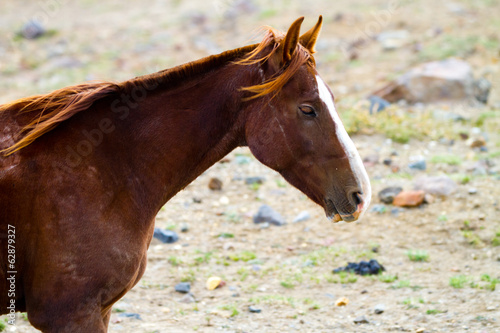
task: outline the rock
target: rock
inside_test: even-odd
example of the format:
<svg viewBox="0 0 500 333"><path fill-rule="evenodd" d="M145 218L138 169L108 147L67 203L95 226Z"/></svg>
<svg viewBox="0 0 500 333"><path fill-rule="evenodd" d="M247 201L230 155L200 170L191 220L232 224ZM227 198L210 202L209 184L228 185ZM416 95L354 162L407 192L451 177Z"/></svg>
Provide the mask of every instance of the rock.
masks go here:
<svg viewBox="0 0 500 333"><path fill-rule="evenodd" d="M415 207L420 205L424 202L425 192L421 190L417 190L419 191L403 191L401 192L394 198L393 205L401 207Z"/></svg>
<svg viewBox="0 0 500 333"><path fill-rule="evenodd" d="M339 273L343 271L355 273L359 275L376 275L380 273L386 269L375 259L371 259L369 262L361 261L358 263L349 262L345 267L340 267L333 270L333 273Z"/></svg>
<svg viewBox="0 0 500 333"><path fill-rule="evenodd" d="M385 51L389 51L394 50L401 47L407 43L410 36L409 32L406 30L394 30L392 31L385 31L378 34L376 38L377 40Z"/></svg>
<svg viewBox="0 0 500 333"><path fill-rule="evenodd" d="M469 187L468 192L470 195L474 195L477 194L477 189L475 188L470 188Z"/></svg>
<svg viewBox="0 0 500 333"><path fill-rule="evenodd" d="M383 160L383 164L387 166L390 166L392 163L392 159L388 158L387 158Z"/></svg>
<svg viewBox="0 0 500 333"><path fill-rule="evenodd" d="M199 203L197 204L202 203L202 199L198 197L193 197L192 199L194 203Z"/></svg>
<svg viewBox="0 0 500 333"><path fill-rule="evenodd" d="M435 200L435 198L432 194L426 193L424 197L424 202L428 204L432 204Z"/></svg>
<svg viewBox="0 0 500 333"><path fill-rule="evenodd" d="M491 89L492 85L487 79L483 78L479 78L478 80L474 81L474 95L476 99L477 100L482 103L485 104L487 103L489 94Z"/></svg>
<svg viewBox="0 0 500 333"><path fill-rule="evenodd" d="M416 328L418 329L414 332L417 333L424 333L425 332L425 328Z"/></svg>
<svg viewBox="0 0 500 333"><path fill-rule="evenodd" d="M355 318L353 322L356 324L365 324L369 323L368 319L364 316L359 316Z"/></svg>
<svg viewBox="0 0 500 333"><path fill-rule="evenodd" d="M182 297L178 302L187 304L194 303L196 301L193 295L194 294L188 293Z"/></svg>
<svg viewBox="0 0 500 333"><path fill-rule="evenodd" d="M455 181L450 178L446 176L421 176L415 180L414 187L415 190L421 190L428 194L439 196L448 196L453 193L457 190L458 186Z"/></svg>
<svg viewBox="0 0 500 333"><path fill-rule="evenodd" d="M35 21L29 21L29 22L25 24L22 28L20 32L20 35L27 39L35 39L42 36L45 32L45 30L41 24L39 22Z"/></svg>
<svg viewBox="0 0 500 333"><path fill-rule="evenodd" d="M382 314L385 310L385 305L383 304L377 304L374 309L374 313L377 314Z"/></svg>
<svg viewBox="0 0 500 333"><path fill-rule="evenodd" d="M380 97L378 96L372 95L368 97L368 101L370 102L369 111L370 114L373 114L374 112L378 113L382 111L389 106L390 106L391 103Z"/></svg>
<svg viewBox="0 0 500 333"><path fill-rule="evenodd" d="M249 311L252 313L261 313L262 310L257 308L253 306L249 306Z"/></svg>
<svg viewBox="0 0 500 333"><path fill-rule="evenodd" d="M484 138L480 137L476 138L471 138L466 141L466 143L469 147L474 148L480 148L486 145L486 142Z"/></svg>
<svg viewBox="0 0 500 333"><path fill-rule="evenodd" d="M426 161L424 160L419 160L414 162L409 163L408 167L411 169L418 170L426 171Z"/></svg>
<svg viewBox="0 0 500 333"><path fill-rule="evenodd" d="M394 199L403 189L400 187L387 187L379 192L378 195L379 199L384 203L388 204L392 204L394 200Z"/></svg>
<svg viewBox="0 0 500 333"><path fill-rule="evenodd" d="M363 159L363 164L366 166L372 166L377 164L379 160L379 155L377 154L372 154L365 156Z"/></svg>
<svg viewBox="0 0 500 333"><path fill-rule="evenodd" d="M258 184L263 184L265 182L265 178L264 177L260 177L256 176L258 177L249 177L245 178L245 182L247 185Z"/></svg>
<svg viewBox="0 0 500 333"><path fill-rule="evenodd" d="M259 223L263 223L267 222L274 225L281 226L285 224L287 224L286 223L283 217L277 212L269 206L267 205L262 205L259 209L257 213L253 218L254 223L258 224Z"/></svg>
<svg viewBox="0 0 500 333"><path fill-rule="evenodd" d="M474 99L474 80L471 66L465 61L453 58L444 60L425 63L415 67L395 80L372 94L382 98L392 103L398 102L400 100L405 100L409 103L425 103L454 100L457 101Z"/></svg>
<svg viewBox="0 0 500 333"><path fill-rule="evenodd" d="M143 320L142 319L140 315L141 314L135 313L124 312L117 315L120 317L131 318L139 320Z"/></svg>
<svg viewBox="0 0 500 333"><path fill-rule="evenodd" d="M208 278L206 282L206 288L209 290L213 290L217 288L221 284L222 280L220 277L213 276L209 278Z"/></svg>
<svg viewBox="0 0 500 333"><path fill-rule="evenodd" d="M218 191L222 190L222 181L219 179L215 177L213 178L211 178L208 185L209 189L214 191Z"/></svg>
<svg viewBox="0 0 500 333"><path fill-rule="evenodd" d="M349 299L345 297L342 297L336 300L335 305L340 307L341 306L347 306L349 302Z"/></svg>
<svg viewBox="0 0 500 333"><path fill-rule="evenodd" d="M161 242L166 243L172 243L177 242L179 238L176 232L170 230L166 230L158 228L154 228L154 234L153 236L161 241Z"/></svg>
<svg viewBox="0 0 500 333"><path fill-rule="evenodd" d="M181 282L174 286L175 291L181 293L189 293L190 291L191 286L189 282Z"/></svg>
<svg viewBox="0 0 500 333"><path fill-rule="evenodd" d="M181 232L185 233L189 231L189 225L187 223L183 223L181 226Z"/></svg>
<svg viewBox="0 0 500 333"><path fill-rule="evenodd" d="M386 206L381 204L375 204L371 206L370 212L375 212L379 214L382 214L386 212L387 210Z"/></svg>
<svg viewBox="0 0 500 333"><path fill-rule="evenodd" d="M305 211L302 211L294 218L293 223L302 222L307 220L311 217L310 216L309 212Z"/></svg>

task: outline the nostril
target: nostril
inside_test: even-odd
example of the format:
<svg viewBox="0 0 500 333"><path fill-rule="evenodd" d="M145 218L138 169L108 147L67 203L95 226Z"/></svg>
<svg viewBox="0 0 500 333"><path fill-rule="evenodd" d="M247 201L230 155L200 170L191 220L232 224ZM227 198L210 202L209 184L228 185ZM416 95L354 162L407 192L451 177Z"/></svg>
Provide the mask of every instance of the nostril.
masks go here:
<svg viewBox="0 0 500 333"><path fill-rule="evenodd" d="M356 207L361 204L363 203L362 194L362 192L356 191L351 194L352 198L352 202Z"/></svg>

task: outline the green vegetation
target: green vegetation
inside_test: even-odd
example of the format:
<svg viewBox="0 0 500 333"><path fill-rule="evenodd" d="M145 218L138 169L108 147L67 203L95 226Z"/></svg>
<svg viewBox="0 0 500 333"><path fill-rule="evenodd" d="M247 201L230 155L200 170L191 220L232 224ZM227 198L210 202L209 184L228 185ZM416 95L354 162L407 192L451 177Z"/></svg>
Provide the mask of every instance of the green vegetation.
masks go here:
<svg viewBox="0 0 500 333"><path fill-rule="evenodd" d="M496 231L494 236L491 241L491 245L494 246L500 246L500 229Z"/></svg>
<svg viewBox="0 0 500 333"><path fill-rule="evenodd" d="M232 317L236 316L240 313L237 308L235 304L227 304L219 307L220 309L225 310L230 312L230 317Z"/></svg>
<svg viewBox="0 0 500 333"><path fill-rule="evenodd" d="M433 309L428 309L426 312L426 314L431 315L433 315L438 314L443 312L441 310Z"/></svg>
<svg viewBox="0 0 500 333"><path fill-rule="evenodd" d="M378 275L379 282L380 281L386 283L391 283L397 280L398 278L398 276L397 275L385 274L386 273Z"/></svg>
<svg viewBox="0 0 500 333"><path fill-rule="evenodd" d="M180 281L183 282L191 282L191 283L195 281L196 279L195 274L193 270L189 270L185 275L181 277Z"/></svg>
<svg viewBox="0 0 500 333"><path fill-rule="evenodd" d="M478 235L476 234L471 230L462 230L462 234L469 244L476 247L480 247L484 246L484 242L480 239Z"/></svg>
<svg viewBox="0 0 500 333"><path fill-rule="evenodd" d="M353 273L342 271L334 275L330 278L326 280L331 283L337 283L344 284L353 283L357 282L358 278L358 276Z"/></svg>
<svg viewBox="0 0 500 333"><path fill-rule="evenodd" d="M216 236L219 238L234 238L234 234L230 233L220 233L220 234Z"/></svg>
<svg viewBox="0 0 500 333"><path fill-rule="evenodd" d="M412 261L415 262L425 262L429 261L429 254L424 250L409 250L407 253L408 258Z"/></svg>
<svg viewBox="0 0 500 333"><path fill-rule="evenodd" d="M182 260L175 256L171 256L168 258L168 262L173 266L178 266L182 264L183 263Z"/></svg>
<svg viewBox="0 0 500 333"><path fill-rule="evenodd" d="M247 262L249 261L257 258L257 256L254 252L248 251L244 250L246 251L243 251L238 254L230 254L229 257L231 260L236 261L240 261Z"/></svg>
<svg viewBox="0 0 500 333"><path fill-rule="evenodd" d="M430 162L433 163L441 163L451 165L459 165L462 163L462 159L460 156L449 154L445 154L447 155L436 155L431 157Z"/></svg>
<svg viewBox="0 0 500 333"><path fill-rule="evenodd" d="M470 281L470 278L465 275L458 275L450 278L449 283L453 288L461 289L462 288Z"/></svg>

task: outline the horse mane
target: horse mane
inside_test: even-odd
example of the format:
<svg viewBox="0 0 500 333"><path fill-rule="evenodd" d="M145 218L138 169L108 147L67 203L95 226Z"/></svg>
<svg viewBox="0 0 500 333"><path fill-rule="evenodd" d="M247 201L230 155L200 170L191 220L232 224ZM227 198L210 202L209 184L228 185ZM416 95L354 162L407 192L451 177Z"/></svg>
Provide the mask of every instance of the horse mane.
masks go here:
<svg viewBox="0 0 500 333"><path fill-rule="evenodd" d="M14 108L20 113L29 113L35 115L32 119L20 132L26 134L16 143L0 152L7 156L29 145L44 134L52 130L58 125L76 114L89 108L98 101L110 96L115 96L121 93L130 93L135 86L150 86L173 87L195 75L204 74L231 61L236 64L243 65L250 65L266 61L278 50L285 35L267 26L267 32L261 43L255 44L224 52L155 73L142 76L120 83L108 82L91 82L63 88L44 95L37 95L24 98L0 106L0 113ZM311 54L299 43L290 62L270 79L261 84L242 88L242 90L255 94L247 99L252 99L264 96L271 93L278 93L282 88L304 63L313 60ZM259 57L263 51L272 45L272 51L263 56Z"/></svg>

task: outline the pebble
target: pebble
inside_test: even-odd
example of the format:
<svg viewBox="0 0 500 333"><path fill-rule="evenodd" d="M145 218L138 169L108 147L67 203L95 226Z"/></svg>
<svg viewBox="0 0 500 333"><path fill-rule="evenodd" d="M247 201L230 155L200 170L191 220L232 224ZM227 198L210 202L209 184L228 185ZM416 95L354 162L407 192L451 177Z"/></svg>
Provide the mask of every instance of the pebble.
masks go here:
<svg viewBox="0 0 500 333"><path fill-rule="evenodd" d="M365 324L369 323L368 319L364 316L359 316L355 318L353 322L356 324Z"/></svg>
<svg viewBox="0 0 500 333"><path fill-rule="evenodd" d="M281 226L285 224L287 224L286 223L283 217L277 212L274 209L267 205L262 205L259 209L257 213L253 218L254 223L258 224L260 223L264 223L266 222L277 226Z"/></svg>
<svg viewBox="0 0 500 333"><path fill-rule="evenodd" d="M245 178L245 182L247 185L258 184L263 184L265 182L265 178L263 177L255 176L257 177L249 177Z"/></svg>
<svg viewBox="0 0 500 333"><path fill-rule="evenodd" d="M409 164L408 166L410 169L419 170L425 171L427 166L426 165L426 161L424 160L418 160L420 161L416 161Z"/></svg>
<svg viewBox="0 0 500 333"><path fill-rule="evenodd" d="M181 282L174 286L176 292L183 293L189 293L190 291L191 286L189 282Z"/></svg>
<svg viewBox="0 0 500 333"><path fill-rule="evenodd" d="M377 314L382 314L385 310L385 305L383 304L377 304L374 309L374 313Z"/></svg>
<svg viewBox="0 0 500 333"><path fill-rule="evenodd" d="M394 199L403 189L400 187L387 187L379 192L378 195L379 199L384 203L388 204L392 204L394 200Z"/></svg>
<svg viewBox="0 0 500 333"><path fill-rule="evenodd" d="M302 222L307 220L311 217L309 212L307 211L302 211L294 218L293 223Z"/></svg>
<svg viewBox="0 0 500 333"><path fill-rule="evenodd" d="M209 278L208 277L206 284L206 288L209 290L213 290L217 288L221 284L222 280L220 277L213 276Z"/></svg>
<svg viewBox="0 0 500 333"><path fill-rule="evenodd" d="M253 313L261 313L262 310L257 308L253 306L249 306L249 311Z"/></svg>
<svg viewBox="0 0 500 333"><path fill-rule="evenodd" d="M176 232L175 232L171 230L166 230L158 228L154 228L154 234L153 236L161 241L161 242L166 243L172 243L177 242L179 238Z"/></svg>
<svg viewBox="0 0 500 333"><path fill-rule="evenodd" d="M392 163L392 159L388 158L387 158L383 160L383 164L387 166L390 166Z"/></svg>
<svg viewBox="0 0 500 333"><path fill-rule="evenodd" d="M345 267L340 267L333 270L333 273L339 273L343 271L353 272L359 275L374 275L378 274L386 269L375 259L371 259L369 262L365 261L361 261L358 263L349 262Z"/></svg>
<svg viewBox="0 0 500 333"><path fill-rule="evenodd" d="M141 314L135 313L123 312L125 313L120 313L118 316L120 317L131 318L139 320L142 320L141 316L139 315Z"/></svg>
<svg viewBox="0 0 500 333"><path fill-rule="evenodd" d="M183 232L184 233L189 231L189 225L185 223L184 222L181 226L181 230L180 228L181 232Z"/></svg>
<svg viewBox="0 0 500 333"><path fill-rule="evenodd" d="M403 191L401 192L394 198L393 205L401 207L415 207L420 205L424 202L425 192L421 190L417 191Z"/></svg>
<svg viewBox="0 0 500 333"><path fill-rule="evenodd" d="M477 194L477 189L475 188L469 188L468 191L469 194L472 195Z"/></svg>
<svg viewBox="0 0 500 333"><path fill-rule="evenodd" d="M202 203L202 199L198 197L193 197L192 199L194 203Z"/></svg>
<svg viewBox="0 0 500 333"><path fill-rule="evenodd" d="M454 180L447 176L423 176L419 177L415 180L414 187L415 190L422 190L426 193L434 195L443 196L448 196L456 191L458 186Z"/></svg>
<svg viewBox="0 0 500 333"><path fill-rule="evenodd" d="M193 295L194 294L188 293L182 297L178 302L187 304L194 303L195 301L195 299Z"/></svg>
<svg viewBox="0 0 500 333"><path fill-rule="evenodd" d="M213 178L211 178L208 185L209 189L214 191L218 191L222 190L222 181L219 179L215 177Z"/></svg>
<svg viewBox="0 0 500 333"><path fill-rule="evenodd" d="M386 212L387 210L386 206L382 204L374 204L370 210L370 212L375 212L379 214L382 214Z"/></svg>
<svg viewBox="0 0 500 333"><path fill-rule="evenodd" d="M425 332L425 328L419 328L414 332L417 333L424 333Z"/></svg>
<svg viewBox="0 0 500 333"><path fill-rule="evenodd" d="M340 307L341 306L347 306L349 303L349 299L345 297L342 297L336 300L335 305Z"/></svg>
<svg viewBox="0 0 500 333"><path fill-rule="evenodd" d="M35 39L42 36L45 32L45 30L41 24L39 22L35 21L29 21L29 22L25 24L22 28L20 33L24 38L29 39Z"/></svg>

